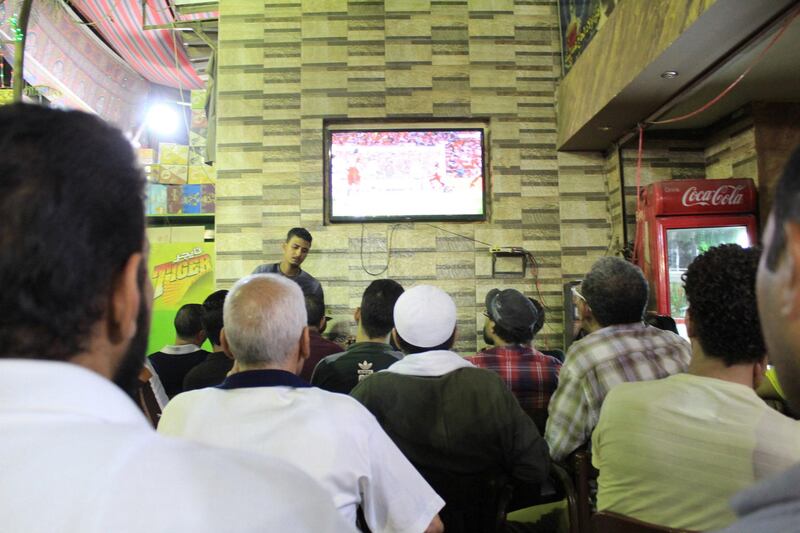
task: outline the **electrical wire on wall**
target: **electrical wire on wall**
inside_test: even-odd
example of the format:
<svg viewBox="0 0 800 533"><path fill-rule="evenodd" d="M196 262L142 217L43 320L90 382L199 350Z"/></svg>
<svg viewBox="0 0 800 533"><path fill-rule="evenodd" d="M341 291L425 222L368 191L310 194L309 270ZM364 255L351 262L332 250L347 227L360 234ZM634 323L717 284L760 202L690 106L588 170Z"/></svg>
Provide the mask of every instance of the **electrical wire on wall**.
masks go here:
<svg viewBox="0 0 800 533"><path fill-rule="evenodd" d="M398 223L387 227L386 234L386 264L379 272L371 272L364 263L364 239L365 225L363 222L361 225L360 253L361 267L364 272L371 276L380 276L388 270L391 256L391 245L393 236L396 229L402 225Z"/></svg>

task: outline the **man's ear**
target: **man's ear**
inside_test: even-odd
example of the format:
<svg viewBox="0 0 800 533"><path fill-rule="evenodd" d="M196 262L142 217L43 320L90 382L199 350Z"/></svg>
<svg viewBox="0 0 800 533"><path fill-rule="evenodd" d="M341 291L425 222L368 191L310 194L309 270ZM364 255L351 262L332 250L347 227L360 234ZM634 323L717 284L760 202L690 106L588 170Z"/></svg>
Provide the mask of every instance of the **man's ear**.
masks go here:
<svg viewBox="0 0 800 533"><path fill-rule="evenodd" d="M397 332L396 328L392 328L391 332L391 336L394 342L395 346L400 347L399 336Z"/></svg>
<svg viewBox="0 0 800 533"><path fill-rule="evenodd" d="M787 304L790 318L796 319L800 318L800 223L789 221L784 224L784 229L786 236L786 245L788 265L786 267L790 269L789 276L789 292Z"/></svg>
<svg viewBox="0 0 800 533"><path fill-rule="evenodd" d="M753 365L753 388L757 390L765 378L765 374L767 369L768 359L766 353L762 358Z"/></svg>
<svg viewBox="0 0 800 533"><path fill-rule="evenodd" d="M144 304L143 300L145 296L140 289L138 281L139 271L142 265L143 255L140 251L131 255L125 263L113 284L110 304L108 314L109 337L112 342L117 343L131 339L137 333L137 319L140 306Z"/></svg>
<svg viewBox="0 0 800 533"><path fill-rule="evenodd" d="M233 360L235 359L233 354L231 351L230 346L226 337L225 330L223 327L220 332L220 345L223 351L228 358Z"/></svg>
<svg viewBox="0 0 800 533"><path fill-rule="evenodd" d="M354 313L354 319L356 323L359 323L361 318L361 308L359 307L357 307Z"/></svg>
<svg viewBox="0 0 800 533"><path fill-rule="evenodd" d="M298 344L299 360L303 363L310 355L310 345L309 330L307 326L303 330Z"/></svg>
<svg viewBox="0 0 800 533"><path fill-rule="evenodd" d="M691 306L685 310L685 324L687 331L687 336L691 338L695 337L694 326L693 322L691 319Z"/></svg>

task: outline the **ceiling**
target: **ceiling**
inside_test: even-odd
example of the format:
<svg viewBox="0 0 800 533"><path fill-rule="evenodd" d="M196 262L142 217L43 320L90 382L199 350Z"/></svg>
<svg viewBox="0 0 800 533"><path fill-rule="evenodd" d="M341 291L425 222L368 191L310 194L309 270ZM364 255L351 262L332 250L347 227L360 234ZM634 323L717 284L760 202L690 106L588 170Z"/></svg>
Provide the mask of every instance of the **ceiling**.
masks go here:
<svg viewBox="0 0 800 533"><path fill-rule="evenodd" d="M568 132L558 149L563 151L605 150L617 143L625 143L634 135L637 125L679 116L699 108L714 98L742 74L780 29L800 8L800 0L716 0L706 11L625 84L607 101L581 119L581 125ZM647 130L677 130L697 132L711 126L752 102L800 101L800 18L796 17L778 41L740 83L716 104L690 119L667 125L650 125ZM679 75L673 79L663 79L662 74L667 71L677 71ZM598 64L596 77L601 78L612 74L602 70L603 64ZM562 83L570 81L574 68ZM560 101L559 106L569 105ZM595 45L596 37L589 46Z"/></svg>
<svg viewBox="0 0 800 533"><path fill-rule="evenodd" d="M653 129L703 129L727 117L750 102L800 102L800 17L797 17L788 27L780 38L734 89L713 106L694 117L676 123L653 126ZM788 20L782 17L744 46L681 94L676 97L659 118L663 119L683 115L701 107L719 94L749 67L767 47Z"/></svg>

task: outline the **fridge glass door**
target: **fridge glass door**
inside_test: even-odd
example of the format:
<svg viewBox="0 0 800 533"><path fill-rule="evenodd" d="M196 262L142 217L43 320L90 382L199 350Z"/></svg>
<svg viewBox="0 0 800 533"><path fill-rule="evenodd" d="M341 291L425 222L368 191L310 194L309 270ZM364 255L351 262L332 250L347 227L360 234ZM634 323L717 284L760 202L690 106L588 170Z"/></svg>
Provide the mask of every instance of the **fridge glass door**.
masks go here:
<svg viewBox="0 0 800 533"><path fill-rule="evenodd" d="M713 227L705 227L670 229L666 230L666 243L668 258L668 265L670 292L670 315L675 319L683 319L688 305L686 299L681 278L691 262L698 256L710 248L721 244L732 243L738 244L743 247L749 247L751 244L746 225L739 226Z"/></svg>

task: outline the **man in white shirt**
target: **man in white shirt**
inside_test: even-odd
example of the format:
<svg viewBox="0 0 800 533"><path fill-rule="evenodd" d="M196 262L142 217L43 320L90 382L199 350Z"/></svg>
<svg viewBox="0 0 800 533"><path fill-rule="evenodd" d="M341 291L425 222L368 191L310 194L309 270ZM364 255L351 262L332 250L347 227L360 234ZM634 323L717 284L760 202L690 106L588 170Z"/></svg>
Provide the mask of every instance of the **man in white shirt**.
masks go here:
<svg viewBox="0 0 800 533"><path fill-rule="evenodd" d="M312 387L297 376L310 352L305 302L300 286L278 274L256 274L244 278L235 284L225 300L221 338L223 349L233 356L238 370L217 387L186 392L174 398L164 411L158 429L161 434L180 436L221 447L246 450L287 460L319 481L333 497L334 503L348 523L355 524L357 508L362 507L367 526L374 532L441 532L442 527L437 514L445 503L430 487L385 433L372 415L353 398Z"/></svg>
<svg viewBox="0 0 800 533"><path fill-rule="evenodd" d="M7 156L0 160L0 277L5 283L0 299L4 312L0 324L0 504L0 529L11 532L146 533L245 531L354 531L339 518L326 494L309 477L282 461L211 448L156 435L128 395L143 368L152 294L145 267L144 180L129 142L121 132L91 114L18 104L0 108L0 147Z"/></svg>
<svg viewBox="0 0 800 533"><path fill-rule="evenodd" d="M598 509L612 511L648 522L675 528L703 531L726 526L735 519L727 502L733 494L757 480L776 474L800 459L800 424L769 407L755 392L766 366L766 353L756 306L755 282L759 250L729 244L712 248L694 260L683 277L688 302L687 327L692 346L692 358L688 371L659 380L619 384L608 394L602 408L599 422L592 436L594 466L599 469Z"/></svg>

